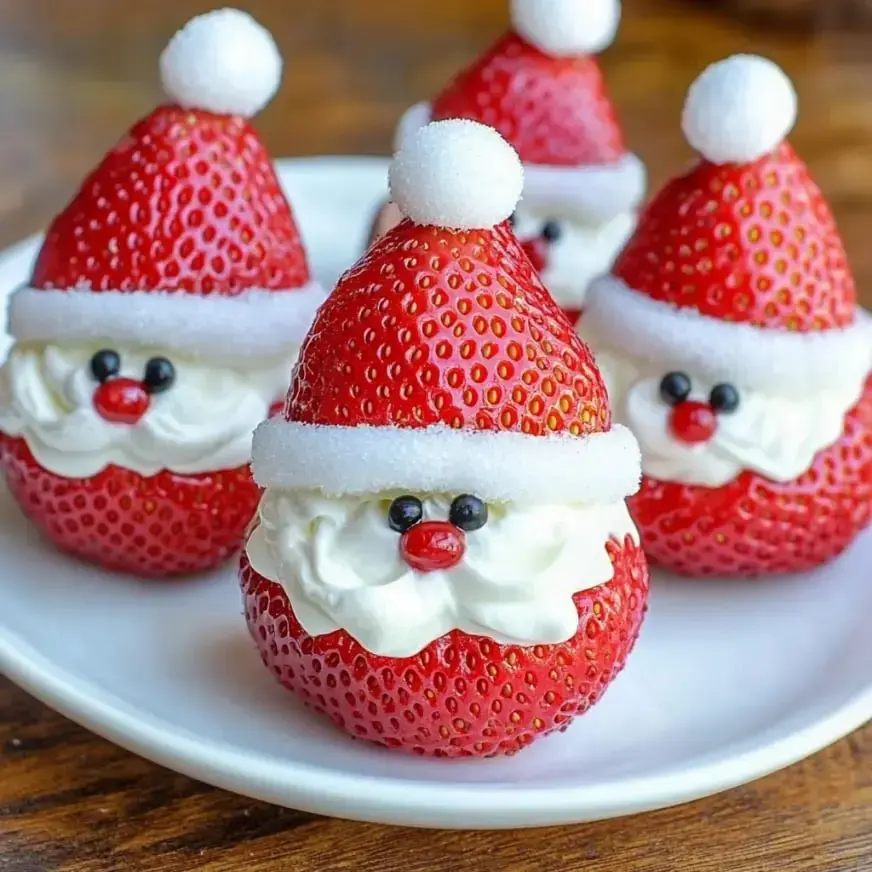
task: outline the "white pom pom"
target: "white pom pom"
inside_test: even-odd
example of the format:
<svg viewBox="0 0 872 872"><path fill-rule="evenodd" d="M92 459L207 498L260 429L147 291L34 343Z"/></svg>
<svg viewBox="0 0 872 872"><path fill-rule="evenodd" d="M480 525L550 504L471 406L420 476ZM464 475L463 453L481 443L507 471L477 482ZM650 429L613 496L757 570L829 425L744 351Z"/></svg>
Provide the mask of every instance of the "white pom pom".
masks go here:
<svg viewBox="0 0 872 872"><path fill-rule="evenodd" d="M752 162L776 149L794 127L797 111L797 96L790 79L774 62L762 57L751 55L736 55L709 66L690 87L683 110L682 126L687 142L707 160L716 164Z"/></svg>
<svg viewBox="0 0 872 872"><path fill-rule="evenodd" d="M448 120L431 123L412 134L391 165L389 177L392 199L404 214L418 224L458 229L484 229L493 227L509 218L515 210L523 189L523 169L517 153L494 129L469 120Z"/></svg>
<svg viewBox="0 0 872 872"><path fill-rule="evenodd" d="M514 29L523 38L547 54L557 57L596 53L608 47L614 39L620 22L621 12L620 0L511 0L511 18Z"/></svg>
<svg viewBox="0 0 872 872"><path fill-rule="evenodd" d="M160 69L163 87L169 97L185 108L205 110L213 113L251 117L263 108L275 94L281 79L282 59L272 35L248 14L236 9L225 8L194 17L172 38L160 58Z"/></svg>

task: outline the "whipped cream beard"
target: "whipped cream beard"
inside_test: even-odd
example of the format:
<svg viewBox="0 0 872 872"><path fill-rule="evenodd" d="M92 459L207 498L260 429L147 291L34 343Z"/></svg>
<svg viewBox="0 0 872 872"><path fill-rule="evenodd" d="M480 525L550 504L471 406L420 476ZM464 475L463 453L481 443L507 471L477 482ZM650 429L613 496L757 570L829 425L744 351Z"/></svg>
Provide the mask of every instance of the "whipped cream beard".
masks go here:
<svg viewBox="0 0 872 872"><path fill-rule="evenodd" d="M699 377L676 366L632 359L611 350L596 350L596 359L610 395L614 420L631 428L641 447L643 474L655 479L715 488L730 482L747 469L779 483L796 479L809 470L817 453L836 443L843 433L845 415L863 395L866 373L827 389L801 395L781 395ZM675 417L680 404L714 408L711 426L683 424Z"/></svg>
<svg viewBox="0 0 872 872"><path fill-rule="evenodd" d="M284 587L298 620L311 637L343 629L373 654L396 657L412 656L436 639L455 629L501 642L525 645L562 643L579 630L573 595L608 582L614 570L605 545L611 537L622 543L629 533L638 544L638 534L623 501L611 504L545 505L490 504L483 527L462 535L466 545L457 563L449 568L417 572L402 555L401 534L389 526L393 495L327 498L319 493L269 489L262 500L258 523L247 544L247 555L255 571ZM414 500L423 511L421 525L450 518L453 496L422 496Z"/></svg>
<svg viewBox="0 0 872 872"><path fill-rule="evenodd" d="M110 464L151 476L164 469L184 475L240 467L249 461L252 431L266 417L271 405L285 395L292 364L285 358L224 365L191 360L176 352L137 346L29 343L16 345L0 371L0 433L23 438L37 461L48 470L66 478L92 477ZM111 388L110 403L100 403L98 391ZM149 377L154 383L148 394L142 389ZM122 384L133 391L122 397Z"/></svg>
<svg viewBox="0 0 872 872"><path fill-rule="evenodd" d="M542 280L555 300L562 309L572 312L583 310L588 285L594 279L608 272L617 256L631 235L636 225L636 215L632 212L624 212L601 224L593 224L581 214L565 207L555 206L523 200L513 216L513 225L518 238L523 242L541 237L545 243L546 264L541 273Z"/></svg>

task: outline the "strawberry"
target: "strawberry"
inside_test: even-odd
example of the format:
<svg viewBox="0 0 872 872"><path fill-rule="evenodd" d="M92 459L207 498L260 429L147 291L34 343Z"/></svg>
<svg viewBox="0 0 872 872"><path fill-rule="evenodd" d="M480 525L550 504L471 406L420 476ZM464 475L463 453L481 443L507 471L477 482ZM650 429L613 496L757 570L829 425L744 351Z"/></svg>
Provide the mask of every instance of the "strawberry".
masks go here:
<svg viewBox="0 0 872 872"><path fill-rule="evenodd" d="M544 734L563 728L598 700L631 651L646 607L648 570L621 500L638 485L638 450L626 430L612 430L606 388L588 349L549 296L508 222L522 189L519 158L494 130L467 120L431 123L396 157L391 169L391 192L406 218L380 238L341 280L320 310L300 353L283 416L262 423L255 435L251 463L266 496L240 570L247 622L264 661L284 685L347 732L394 748L441 757L510 755ZM505 579L506 567L492 562L514 522L524 525L565 503L606 505L603 528L590 545L570 530L555 535L584 545L562 565L529 571L529 582ZM329 528L336 537L334 567L353 559L354 582L337 584L331 567L308 558L307 545ZM473 571L482 601L462 604L477 547L481 560ZM462 630L467 611L493 638ZM306 616L315 613L328 622L316 636ZM498 643L506 637L533 640L526 647ZM301 547L288 554L279 543L300 540ZM490 521L489 500L505 523ZM527 627L529 612L549 616ZM513 586L508 610L504 582ZM388 581L381 561L391 561Z"/></svg>
<svg viewBox="0 0 872 872"><path fill-rule="evenodd" d="M460 118L476 120L496 128L515 148L525 163L561 166L611 163L626 154L625 143L596 58L581 54L568 57L552 56L510 32L478 60L456 77L432 103L433 120Z"/></svg>
<svg viewBox="0 0 872 872"><path fill-rule="evenodd" d="M785 138L796 118L796 93L783 71L766 58L740 54L709 66L690 87L683 114L683 132L702 160L666 185L646 208L613 273L592 287L583 326L598 348L647 376L659 366L664 376L660 386L667 435L697 466L676 482L644 478L642 490L629 501L649 555L666 568L688 575L754 576L810 569L840 554L869 521L872 496L872 338L867 320L857 308L855 285L832 213L808 170ZM813 403L815 395L839 398L829 413L845 423L842 437L832 445L821 445L809 468L792 480L780 481L773 455L780 436L801 425L789 416L763 418L770 432L755 439L764 426L736 423L747 456L756 451L755 469L772 471L770 476L746 469L719 487L698 486L712 474L705 445L717 435L719 415L742 415L743 403L776 403L781 399ZM866 384L858 403L844 386ZM691 393L700 381L708 386L708 398ZM662 445L663 433L658 419L651 430ZM636 427L644 455L647 433ZM613 396L617 406L627 409L624 396ZM813 428L805 428L807 439L819 438Z"/></svg>
<svg viewBox="0 0 872 872"><path fill-rule="evenodd" d="M304 286L310 278L300 236L265 147L247 121L238 117L191 111L172 105L158 108L129 131L85 181L72 203L51 224L33 272L32 285L41 288L88 288L94 291L139 291L147 289L203 294L236 295L249 288L279 289Z"/></svg>
<svg viewBox="0 0 872 872"><path fill-rule="evenodd" d="M636 232L615 264L614 274L632 288L660 302L693 309L709 317L761 327L772 326L803 332L845 327L853 321L857 293L830 207L789 143L784 142L772 152L746 165L720 165L705 161L667 184L648 207Z"/></svg>
<svg viewBox="0 0 872 872"><path fill-rule="evenodd" d="M515 754L538 737L565 730L575 717L595 704L622 668L635 643L646 608L648 575L642 550L628 536L622 544L612 540L606 545L615 570L610 582L574 596L579 619L578 633L561 645L514 646L454 631L434 641L412 657L397 659L372 655L343 630L313 639L301 628L284 588L258 574L243 557L240 573L247 623L266 666L309 707L330 717L338 727L352 735L390 748L437 757L490 757Z"/></svg>
<svg viewBox="0 0 872 872"><path fill-rule="evenodd" d="M0 464L11 494L40 532L60 549L114 571L122 571L146 577L164 577L209 570L233 556L243 544L246 528L256 509L260 494L248 466L197 475L180 475L165 470L149 477L112 465L91 478L73 479L52 474L37 463L24 440L0 434Z"/></svg>
<svg viewBox="0 0 872 872"><path fill-rule="evenodd" d="M428 103L417 104L404 113L397 130L397 141L404 144L421 125L433 120L468 119L496 128L517 151L525 166L522 218L559 231L561 223L579 228L552 249L556 238L526 239L527 252L571 320L581 310L590 281L612 263L644 197L646 183L644 166L636 155L629 153L596 56L612 42L620 21L620 4L612 0L524 0L510 3L511 30L456 76Z"/></svg>
<svg viewBox="0 0 872 872"><path fill-rule="evenodd" d="M457 428L474 427L481 430L512 430L533 435L564 432L581 436L609 428L611 422L604 384L590 353L541 284L507 221L488 231L451 231L433 226L418 226L407 219L376 242L323 305L301 351L301 361L290 399L290 419L314 423L383 424L388 417L393 425L422 427L440 423ZM317 368L306 362L317 359Z"/></svg>
<svg viewBox="0 0 872 872"><path fill-rule="evenodd" d="M51 223L28 286L17 291L10 305L10 331L17 343L10 354L47 353L46 346L93 345L90 376L95 380L93 397L70 409L70 397L58 398L57 416L75 415L91 404L97 415L93 428L139 427L149 414L153 395L171 389L176 373L164 350L215 372L215 380L203 379L204 390L221 390L222 375L264 370L285 371L323 296L310 274L302 240L266 149L248 120L271 99L280 83L282 60L271 34L244 12L225 8L193 18L170 42L160 58L161 81L171 101L135 124L86 179L72 201ZM204 456L213 456L212 433L181 415L164 423L168 433L188 442L186 463L198 473L184 476L165 469L154 476L111 465L89 479L64 478L58 468L42 469L22 440L3 437L2 464L13 494L44 533L61 548L109 567L151 576L207 570L238 550L258 499L244 443L221 461L227 468L212 470L198 462L196 446L202 444ZM161 349L136 379L120 374L121 361L130 349ZM37 430L46 424L19 395L14 381L10 384L15 414ZM242 430L255 428L264 406L249 401ZM206 408L211 396L195 398Z"/></svg>
<svg viewBox="0 0 872 872"><path fill-rule="evenodd" d="M872 377L868 378L861 401L846 415L844 433L840 440L817 455L809 471L794 481L779 484L748 470L723 487L711 489L643 477L642 489L629 502L650 559L678 573L697 576L757 576L811 569L839 555L868 524L872 515Z"/></svg>

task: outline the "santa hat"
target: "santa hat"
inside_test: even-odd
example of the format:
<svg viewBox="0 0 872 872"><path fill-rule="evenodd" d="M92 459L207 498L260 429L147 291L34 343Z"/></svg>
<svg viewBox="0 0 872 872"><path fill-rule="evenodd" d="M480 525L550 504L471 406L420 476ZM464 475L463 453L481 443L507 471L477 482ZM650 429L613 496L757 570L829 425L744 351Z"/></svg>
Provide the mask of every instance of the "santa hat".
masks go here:
<svg viewBox="0 0 872 872"><path fill-rule="evenodd" d="M49 228L28 286L15 292L9 309L9 332L20 341L120 341L174 348L198 357L226 359L283 355L304 336L324 295L310 275L303 243L263 143L247 121L271 99L280 82L282 61L271 35L245 12L224 9L193 18L170 42L159 61L164 88L172 100L138 123L108 154Z"/></svg>
<svg viewBox="0 0 872 872"><path fill-rule="evenodd" d="M597 61L591 54L605 49L614 38L620 19L620 1L614 0L511 0L512 30L470 67L461 72L431 104L418 104L406 112L398 127L397 142L400 146L411 133L431 120L467 118L496 128L518 152L525 166L524 202L570 209L595 225L605 222L617 215L636 210L644 196L646 182L644 166L638 157L628 152Z"/></svg>
<svg viewBox="0 0 872 872"><path fill-rule="evenodd" d="M872 365L872 334L856 303L855 286L832 213L805 166L785 140L795 121L797 98L789 78L772 62L760 57L739 55L710 66L690 88L683 114L684 134L702 158L689 172L671 181L645 209L637 230L609 276L596 281L589 292L584 327L591 340L634 356L772 392L808 392L862 376Z"/></svg>
<svg viewBox="0 0 872 872"><path fill-rule="evenodd" d="M390 492L469 493L494 501L614 501L636 492L640 475L639 449L628 429L612 425L605 387L588 348L575 334L542 285L507 221L516 206L524 178L517 155L494 130L471 121L453 120L422 127L395 159L390 170L391 195L407 218L381 238L341 280L320 311L301 350L283 415L258 426L253 443L253 473L261 486L317 489L329 495Z"/></svg>

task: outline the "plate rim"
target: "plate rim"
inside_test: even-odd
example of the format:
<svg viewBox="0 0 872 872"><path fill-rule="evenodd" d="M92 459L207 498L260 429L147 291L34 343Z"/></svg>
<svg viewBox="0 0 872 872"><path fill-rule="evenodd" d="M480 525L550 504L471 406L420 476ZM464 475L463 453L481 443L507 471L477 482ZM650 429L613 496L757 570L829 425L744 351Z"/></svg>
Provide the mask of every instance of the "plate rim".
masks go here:
<svg viewBox="0 0 872 872"><path fill-rule="evenodd" d="M277 778L273 760L212 741L205 742L162 720L146 714L44 656L0 622L0 671L25 691L78 724L133 753L198 780L246 796L311 813L388 824L435 828L470 829L522 828L588 822L669 807L709 796L771 774L823 749L872 720L872 682L833 709L776 738L712 760L708 757L647 776L622 778L600 785L534 786L480 783L450 783L352 774L286 759ZM389 160L378 156L328 155L276 160L280 178L307 168L385 171ZM0 251L0 268L37 244L42 234L36 233Z"/></svg>
<svg viewBox="0 0 872 872"><path fill-rule="evenodd" d="M527 828L597 821L666 808L714 795L779 771L819 751L863 726L872 716L872 685L856 693L838 708L773 741L724 758L637 778L619 779L608 784L550 787L477 783L452 784L343 773L296 761L281 761L285 773L277 778L274 761L261 755L240 752L211 740L205 742L151 715L136 718L134 708L36 652L29 643L0 625L0 669L9 679L43 703L96 734L148 760L208 784L256 799L310 813L375 823L432 828L471 829Z"/></svg>

